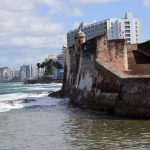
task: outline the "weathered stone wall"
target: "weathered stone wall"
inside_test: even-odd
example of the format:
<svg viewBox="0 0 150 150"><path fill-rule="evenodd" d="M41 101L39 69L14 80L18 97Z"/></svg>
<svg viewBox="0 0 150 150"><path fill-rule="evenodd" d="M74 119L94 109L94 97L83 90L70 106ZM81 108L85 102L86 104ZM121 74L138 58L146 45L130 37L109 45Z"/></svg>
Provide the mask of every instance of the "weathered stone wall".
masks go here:
<svg viewBox="0 0 150 150"><path fill-rule="evenodd" d="M150 77L146 76L138 77L129 76L125 74L120 70L118 66L115 62L119 61L119 64L125 62L120 59L124 58L123 53L124 53L125 43L122 41L107 41L105 37L99 37L89 41L82 45L82 47L76 52L74 47L70 48L66 53L66 60L64 80L63 88L62 90L64 95L70 98L71 102L82 107L89 108L106 111L115 114L119 115L123 115L137 117L150 117Z"/></svg>
<svg viewBox="0 0 150 150"><path fill-rule="evenodd" d="M130 51L137 50L138 49L138 45L136 44L127 44L127 50Z"/></svg>
<svg viewBox="0 0 150 150"><path fill-rule="evenodd" d="M122 84L122 88L121 97L115 108L116 114L119 114L131 116L146 117L150 117L150 77L138 77L136 78L129 78L121 79Z"/></svg>
<svg viewBox="0 0 150 150"><path fill-rule="evenodd" d="M97 58L102 59L105 61L110 63L114 65L117 69L122 70L126 70L128 69L127 64L127 50L126 43L124 39L113 40L109 40L109 42L105 36L101 36L97 38Z"/></svg>

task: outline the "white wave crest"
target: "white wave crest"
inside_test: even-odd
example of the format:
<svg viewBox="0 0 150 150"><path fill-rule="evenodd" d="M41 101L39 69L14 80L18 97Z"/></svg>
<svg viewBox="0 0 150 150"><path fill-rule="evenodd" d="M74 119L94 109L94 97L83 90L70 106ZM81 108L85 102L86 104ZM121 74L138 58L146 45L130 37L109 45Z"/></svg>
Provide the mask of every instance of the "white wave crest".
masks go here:
<svg viewBox="0 0 150 150"><path fill-rule="evenodd" d="M56 105L61 101L62 101L61 99L57 99L53 98L46 96L48 97L43 97L35 99L26 99L18 100L10 101L6 101L0 102L0 112L4 112L9 111L15 109L19 109L27 107L38 106L51 106Z"/></svg>
<svg viewBox="0 0 150 150"><path fill-rule="evenodd" d="M0 97L0 112L3 112L8 111L14 109L20 109L25 107L36 106L40 106L55 105L59 103L57 102L61 100L60 99L56 99L48 97L48 91L56 91L61 89L62 84L60 83L43 84L29 85L24 85L20 87L21 83L14 83L12 87L12 83L10 86L9 92L8 89L5 91L10 93L8 94L1 94ZM16 88L16 90L14 90L15 88ZM12 89L12 94L11 92ZM18 89L17 91L17 87ZM17 86L18 84L18 87ZM38 92L40 93L37 93Z"/></svg>
<svg viewBox="0 0 150 150"><path fill-rule="evenodd" d="M16 93L6 94L0 95L0 101L4 101L15 100L21 99L32 98L37 98L45 96L49 95L48 94L47 92L44 92L40 94L32 93Z"/></svg>

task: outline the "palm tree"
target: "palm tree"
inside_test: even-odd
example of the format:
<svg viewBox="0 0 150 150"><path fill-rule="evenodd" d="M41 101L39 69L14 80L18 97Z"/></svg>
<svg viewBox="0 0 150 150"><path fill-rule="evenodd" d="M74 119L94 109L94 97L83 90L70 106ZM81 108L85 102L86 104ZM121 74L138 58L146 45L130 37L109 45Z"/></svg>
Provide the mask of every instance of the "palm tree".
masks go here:
<svg viewBox="0 0 150 150"><path fill-rule="evenodd" d="M53 61L54 60L50 59L49 60L45 62L45 70L46 68L45 72L45 76L51 76L53 72L53 67L52 63L53 65Z"/></svg>
<svg viewBox="0 0 150 150"><path fill-rule="evenodd" d="M53 62L53 66L58 69L63 69L62 63L61 65L58 61L55 62Z"/></svg>
<svg viewBox="0 0 150 150"><path fill-rule="evenodd" d="M39 66L42 68L42 77L44 74L45 62L41 62L43 63Z"/></svg>
<svg viewBox="0 0 150 150"><path fill-rule="evenodd" d="M41 66L41 64L39 63L35 64L37 65L38 71L38 79L39 77L39 70Z"/></svg>

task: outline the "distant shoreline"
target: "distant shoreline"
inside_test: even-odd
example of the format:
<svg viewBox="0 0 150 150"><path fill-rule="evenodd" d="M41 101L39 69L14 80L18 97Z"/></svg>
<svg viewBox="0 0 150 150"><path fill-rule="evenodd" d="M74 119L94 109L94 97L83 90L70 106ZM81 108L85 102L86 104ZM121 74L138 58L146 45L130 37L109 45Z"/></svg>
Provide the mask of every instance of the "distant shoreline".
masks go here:
<svg viewBox="0 0 150 150"><path fill-rule="evenodd" d="M1 80L0 83L6 83L17 82L21 82L23 81L17 80L4 81Z"/></svg>

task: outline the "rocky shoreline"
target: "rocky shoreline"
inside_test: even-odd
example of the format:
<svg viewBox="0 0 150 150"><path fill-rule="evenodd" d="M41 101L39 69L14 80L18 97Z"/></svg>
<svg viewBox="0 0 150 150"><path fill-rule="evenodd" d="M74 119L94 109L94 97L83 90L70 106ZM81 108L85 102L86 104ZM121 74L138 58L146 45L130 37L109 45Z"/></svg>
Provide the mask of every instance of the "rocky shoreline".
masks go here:
<svg viewBox="0 0 150 150"><path fill-rule="evenodd" d="M37 79L33 80L28 80L24 81L24 84L40 84L38 83L43 84L56 83L62 83L62 80L58 79L60 80L56 79L58 80L54 79L47 79L49 80L41 79Z"/></svg>
<svg viewBox="0 0 150 150"><path fill-rule="evenodd" d="M56 92L52 91L48 92L51 93L47 96L51 97L60 98L64 98L64 95L62 90L58 90L60 91L54 91Z"/></svg>

